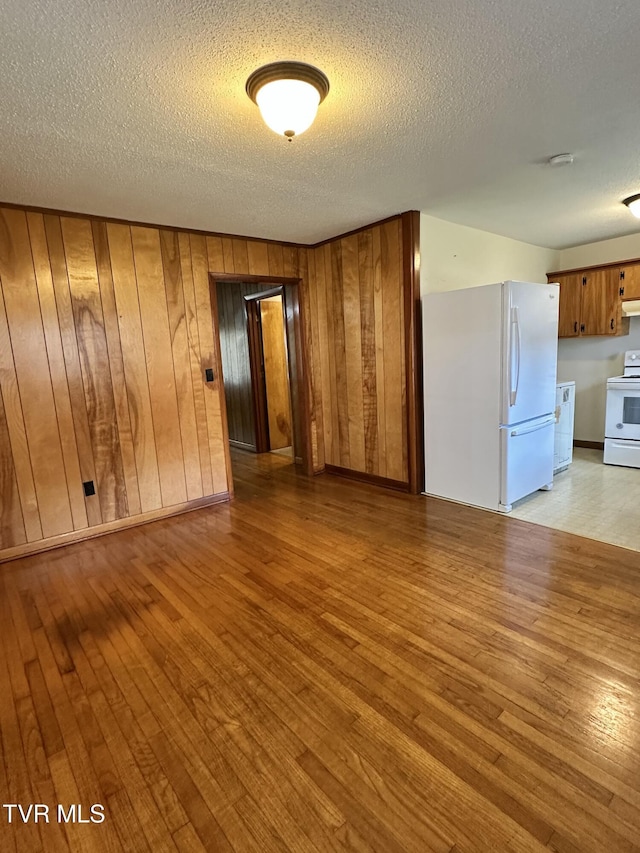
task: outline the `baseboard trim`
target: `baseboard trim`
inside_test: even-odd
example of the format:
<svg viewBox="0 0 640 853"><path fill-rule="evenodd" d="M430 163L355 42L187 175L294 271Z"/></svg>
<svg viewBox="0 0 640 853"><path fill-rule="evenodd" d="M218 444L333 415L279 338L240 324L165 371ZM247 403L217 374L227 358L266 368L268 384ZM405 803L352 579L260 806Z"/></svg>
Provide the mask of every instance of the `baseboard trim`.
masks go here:
<svg viewBox="0 0 640 853"><path fill-rule="evenodd" d="M255 453L256 449L255 445L238 441L236 440L229 439L229 444L233 447L241 450L250 451Z"/></svg>
<svg viewBox="0 0 640 853"><path fill-rule="evenodd" d="M582 440L574 439L573 443L574 447L580 447L584 448L593 449L604 450L604 442L590 441L586 441Z"/></svg>
<svg viewBox="0 0 640 853"><path fill-rule="evenodd" d="M391 489L398 491L409 492L409 483L379 476L372 474L326 464L324 470L324 472L337 476ZM321 471L316 473L322 473Z"/></svg>
<svg viewBox="0 0 640 853"><path fill-rule="evenodd" d="M114 532L140 526L155 521L178 515L231 500L231 494L227 491L169 507L157 509L147 513L113 521L91 528L73 531L46 539L19 545L0 551L0 563L3 563L95 538Z"/></svg>

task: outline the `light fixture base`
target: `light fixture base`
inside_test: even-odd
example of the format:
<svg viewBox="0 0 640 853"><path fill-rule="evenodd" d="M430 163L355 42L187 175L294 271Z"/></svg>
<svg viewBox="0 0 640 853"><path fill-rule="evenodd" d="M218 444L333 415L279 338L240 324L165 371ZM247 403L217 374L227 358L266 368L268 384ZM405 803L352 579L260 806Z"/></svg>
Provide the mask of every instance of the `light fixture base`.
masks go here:
<svg viewBox="0 0 640 853"><path fill-rule="evenodd" d="M329 81L325 74L314 66L296 61L279 61L262 66L255 70L248 78L246 84L246 92L253 102L257 103L256 96L261 87L272 81L286 79L298 80L308 83L316 88L319 94L321 103L329 92Z"/></svg>
<svg viewBox="0 0 640 853"><path fill-rule="evenodd" d="M640 193L627 197L622 202L631 212L635 217L640 219Z"/></svg>

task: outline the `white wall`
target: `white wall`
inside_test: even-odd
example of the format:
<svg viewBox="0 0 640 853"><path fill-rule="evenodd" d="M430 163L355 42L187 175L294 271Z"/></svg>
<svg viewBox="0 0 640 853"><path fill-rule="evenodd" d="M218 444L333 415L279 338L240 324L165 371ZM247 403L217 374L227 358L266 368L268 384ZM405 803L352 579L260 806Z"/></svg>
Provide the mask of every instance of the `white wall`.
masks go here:
<svg viewBox="0 0 640 853"><path fill-rule="evenodd" d="M594 243L577 246L559 251L559 266L553 270L575 269L586 266L590 266L623 260L635 259L640 257L640 233L607 240Z"/></svg>
<svg viewBox="0 0 640 853"><path fill-rule="evenodd" d="M558 268L559 252L525 243L473 228L458 225L421 213L420 222L421 266L421 294L492 283L510 279L515 280L547 282L546 273Z"/></svg>

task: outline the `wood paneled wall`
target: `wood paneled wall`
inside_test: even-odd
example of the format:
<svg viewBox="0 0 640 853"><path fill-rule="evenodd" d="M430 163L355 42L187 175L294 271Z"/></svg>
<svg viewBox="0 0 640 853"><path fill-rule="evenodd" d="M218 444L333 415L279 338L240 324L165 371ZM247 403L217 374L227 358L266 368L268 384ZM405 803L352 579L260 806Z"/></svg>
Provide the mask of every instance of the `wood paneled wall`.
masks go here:
<svg viewBox="0 0 640 853"><path fill-rule="evenodd" d="M0 222L0 559L141 521L227 496L230 480L223 430L219 356L209 292L209 272L297 276L299 250L287 245L221 237L1 207ZM93 480L97 494L85 498L82 483ZM205 382L205 369L213 367L215 382Z"/></svg>
<svg viewBox="0 0 640 853"><path fill-rule="evenodd" d="M405 346L406 286L403 290L403 218L398 217L314 248L227 237L17 208L10 205L0 208L0 560L226 498L231 482L226 441L226 417L221 392L218 336L210 298L209 274L299 278L301 285L286 306L291 368L297 372L294 327L304 329L307 347L301 352L304 398L291 400L309 422L311 465L316 472L328 465L404 483L408 481L407 376ZM84 498L82 483L95 482L96 495ZM205 369L214 369L215 382L206 382Z"/></svg>
<svg viewBox="0 0 640 853"><path fill-rule="evenodd" d="M321 424L323 461L328 465L404 483L408 483L408 443L406 386L405 295L403 253L403 219L396 218L335 240L308 251L312 337L314 350L313 367L317 423Z"/></svg>

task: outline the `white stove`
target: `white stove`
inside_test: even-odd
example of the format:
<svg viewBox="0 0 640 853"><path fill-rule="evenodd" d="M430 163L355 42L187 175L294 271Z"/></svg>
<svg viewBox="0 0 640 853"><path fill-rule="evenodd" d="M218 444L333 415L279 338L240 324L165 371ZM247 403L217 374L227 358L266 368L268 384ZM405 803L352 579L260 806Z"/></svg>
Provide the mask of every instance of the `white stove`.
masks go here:
<svg viewBox="0 0 640 853"><path fill-rule="evenodd" d="M623 375L607 379L604 463L640 468L640 350L629 350L625 354Z"/></svg>

